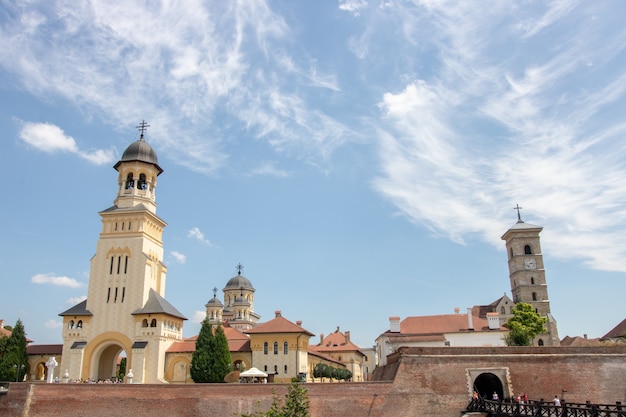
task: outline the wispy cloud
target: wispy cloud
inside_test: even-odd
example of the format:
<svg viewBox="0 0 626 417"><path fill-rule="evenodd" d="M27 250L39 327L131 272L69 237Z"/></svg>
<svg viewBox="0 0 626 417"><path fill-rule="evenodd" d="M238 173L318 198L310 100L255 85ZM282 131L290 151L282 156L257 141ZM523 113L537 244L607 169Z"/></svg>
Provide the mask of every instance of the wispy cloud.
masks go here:
<svg viewBox="0 0 626 417"><path fill-rule="evenodd" d="M206 317L206 311L195 311L193 317L192 322L197 323L201 323Z"/></svg>
<svg viewBox="0 0 626 417"><path fill-rule="evenodd" d="M50 329L59 329L63 327L63 325L62 321L56 320L49 320L44 323L44 327Z"/></svg>
<svg viewBox="0 0 626 417"><path fill-rule="evenodd" d="M543 237L556 257L585 259L591 268L626 271L623 230L626 224L621 213L626 211L626 184L617 178L626 176L623 122L607 126L602 121L609 106L625 103L626 79L618 72L608 71L603 84L584 89L575 88L580 75L590 71L587 61L597 62L603 39L588 37L572 37L566 22L562 29L560 20L572 12L576 2L560 2L558 7L536 12L531 18L540 23L519 32L519 23L512 19L509 10L495 8L487 13L469 11L460 3L457 8L431 2L427 11L434 25L443 30L438 33L441 69L436 77L409 82L402 91L385 93L380 103L382 118L378 136L382 174L373 183L375 189L391 201L411 220L460 243L468 236L476 234L500 247L498 228L514 221L512 206L518 201L529 210L522 213L525 219L550 225L550 232ZM520 55L503 54L500 62L492 51L503 42L522 51L539 44L554 51L548 55L534 54L535 61L525 62ZM549 44L540 36L547 28L564 34ZM412 15L426 11L408 8L396 11L411 25Z"/></svg>
<svg viewBox="0 0 626 417"><path fill-rule="evenodd" d="M187 237L197 240L201 242L210 246L212 246L211 242L207 239L205 237L198 227L194 227L187 232Z"/></svg>
<svg viewBox="0 0 626 417"><path fill-rule="evenodd" d="M186 255L176 251L171 251L170 254L175 260L177 262L181 264L184 264L186 261Z"/></svg>
<svg viewBox="0 0 626 417"><path fill-rule="evenodd" d="M87 297L86 295L82 295L82 296L75 297L71 297L66 300L66 303L73 306L74 305L78 304L87 299Z"/></svg>
<svg viewBox="0 0 626 417"><path fill-rule="evenodd" d="M271 161L263 163L258 166L251 171L251 175L264 175L282 178L290 176L287 171L280 169L276 167L276 163Z"/></svg>
<svg viewBox="0 0 626 417"><path fill-rule="evenodd" d="M53 273L47 273L45 274L39 274L35 275L31 278L31 282L38 284L48 284L58 286L74 288L79 288L84 286L85 284L78 281L72 278L64 276L58 276Z"/></svg>
<svg viewBox="0 0 626 417"><path fill-rule="evenodd" d="M49 153L62 152L66 152L75 154L84 159L98 165L111 163L115 159L115 154L113 150L101 150L85 151L79 149L74 138L65 134L61 128L55 125L47 123L42 123L24 122L19 133L20 139L30 146L38 150Z"/></svg>

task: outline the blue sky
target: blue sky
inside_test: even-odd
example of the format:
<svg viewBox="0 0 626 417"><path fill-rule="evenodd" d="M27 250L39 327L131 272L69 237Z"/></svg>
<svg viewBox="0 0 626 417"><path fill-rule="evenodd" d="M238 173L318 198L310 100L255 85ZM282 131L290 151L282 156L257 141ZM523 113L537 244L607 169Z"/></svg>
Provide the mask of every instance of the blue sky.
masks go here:
<svg viewBox="0 0 626 417"><path fill-rule="evenodd" d="M205 303L235 275L239 261L256 289L255 311L268 321L277 309L315 334L349 330L353 341L366 348L388 327L388 316L445 314L493 301L510 291L506 253L500 236L516 222L515 204L520 204L524 221L543 226L542 243L551 304L561 335L600 337L625 317L626 261L626 31L624 2L544 1L247 1L111 1L0 0L0 172L3 184L0 266L3 274L0 316L12 325L21 317L29 337L39 343L61 343L60 313L86 297L89 268L101 227L98 212L111 206L117 192L115 163L138 134L135 128L143 119L151 125L146 135L164 169L157 187L158 214L168 223L163 240L168 269L166 298L188 317L183 335L196 335Z"/></svg>

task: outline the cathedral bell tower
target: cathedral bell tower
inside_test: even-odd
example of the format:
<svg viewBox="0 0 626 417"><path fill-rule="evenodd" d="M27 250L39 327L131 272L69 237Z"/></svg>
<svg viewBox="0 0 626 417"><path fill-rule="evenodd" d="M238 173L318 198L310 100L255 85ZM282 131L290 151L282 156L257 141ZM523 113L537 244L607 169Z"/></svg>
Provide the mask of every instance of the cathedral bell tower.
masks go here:
<svg viewBox="0 0 626 417"><path fill-rule="evenodd" d="M157 178L163 171L159 165L156 153L143 137L148 125L143 121L138 127L141 133L140 138L130 144L114 167L117 172L117 193L113 206L100 212L102 227L95 254L91 259L87 299L59 315L64 317L62 369L67 370L71 379L91 379L104 380L119 376L117 364L120 357L127 357L125 375L132 369L134 383L164 383L165 352L172 343L182 339L183 321L187 319L164 299L167 267L163 263L163 247L162 236L166 223L157 215L155 193Z"/></svg>
<svg viewBox="0 0 626 417"><path fill-rule="evenodd" d="M517 205L518 215L518 222L501 237L506 242L511 290L514 303L523 302L532 305L536 312L549 319L546 325L548 332L537 336L534 341L534 345L547 345L556 346L560 345L556 323L551 314L544 266L539 235L543 227L523 222L519 212L522 208Z"/></svg>

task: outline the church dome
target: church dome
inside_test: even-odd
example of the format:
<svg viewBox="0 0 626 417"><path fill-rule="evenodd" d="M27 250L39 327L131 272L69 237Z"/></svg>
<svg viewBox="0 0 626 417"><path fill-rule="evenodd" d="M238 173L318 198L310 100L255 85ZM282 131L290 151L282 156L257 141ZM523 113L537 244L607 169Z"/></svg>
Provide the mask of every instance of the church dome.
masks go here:
<svg viewBox="0 0 626 417"><path fill-rule="evenodd" d="M205 306L205 307L214 306L219 307L223 307L223 305L221 301L215 296L210 300L209 300Z"/></svg>
<svg viewBox="0 0 626 417"><path fill-rule="evenodd" d="M130 144L124 152L121 159L115 166L116 168L123 162L139 161L154 165L158 169L160 174L163 170L158 166L158 158L156 153L152 147L144 140L143 135L140 139Z"/></svg>
<svg viewBox="0 0 626 417"><path fill-rule="evenodd" d="M251 283L247 278L240 274L239 274L234 277L230 279L223 290L223 291L230 290L238 290L242 289L255 291L255 290Z"/></svg>

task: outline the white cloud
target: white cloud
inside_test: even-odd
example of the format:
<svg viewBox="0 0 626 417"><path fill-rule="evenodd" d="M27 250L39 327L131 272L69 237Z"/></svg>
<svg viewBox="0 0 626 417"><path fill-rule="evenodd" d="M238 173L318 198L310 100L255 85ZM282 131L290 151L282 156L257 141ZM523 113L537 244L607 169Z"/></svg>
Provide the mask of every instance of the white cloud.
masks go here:
<svg viewBox="0 0 626 417"><path fill-rule="evenodd" d="M24 122L19 133L19 138L29 145L41 151L49 153L62 152L67 152L72 153L95 164L100 165L110 163L114 160L115 155L113 150L96 150L88 152L79 150L74 138L66 135L62 129L55 125L47 123L42 123Z"/></svg>
<svg viewBox="0 0 626 417"><path fill-rule="evenodd" d="M367 0L339 0L339 9L350 12L357 16L359 15L359 10L368 7L368 3Z"/></svg>
<svg viewBox="0 0 626 417"><path fill-rule="evenodd" d="M51 320L53 319L49 320L44 323L44 327L50 329L59 329L63 327L63 322L58 320Z"/></svg>
<svg viewBox="0 0 626 417"><path fill-rule="evenodd" d="M66 300L66 303L73 306L78 304L87 299L87 297L86 295L82 295L82 296L75 297L71 297Z"/></svg>
<svg viewBox="0 0 626 417"><path fill-rule="evenodd" d="M187 237L195 239L205 244L211 245L211 242L207 239L205 239L205 237L198 227L192 227L192 229L188 231Z"/></svg>
<svg viewBox="0 0 626 417"><path fill-rule="evenodd" d="M287 171L280 169L275 166L275 162L267 162L263 163L252 170L251 173L254 175L264 175L283 178L289 176L289 173Z"/></svg>
<svg viewBox="0 0 626 417"><path fill-rule="evenodd" d="M197 323L201 323L206 317L206 311L194 311L192 322Z"/></svg>
<svg viewBox="0 0 626 417"><path fill-rule="evenodd" d="M186 261L186 256L183 254L179 252L175 251L171 251L170 254L175 260L177 262L181 264L184 264Z"/></svg>
<svg viewBox="0 0 626 417"><path fill-rule="evenodd" d="M72 278L67 277L63 276L58 276L53 273L48 273L44 274L36 274L31 278L31 282L38 284L49 284L57 286L67 287L74 288L79 288L84 286L85 284L78 281Z"/></svg>

